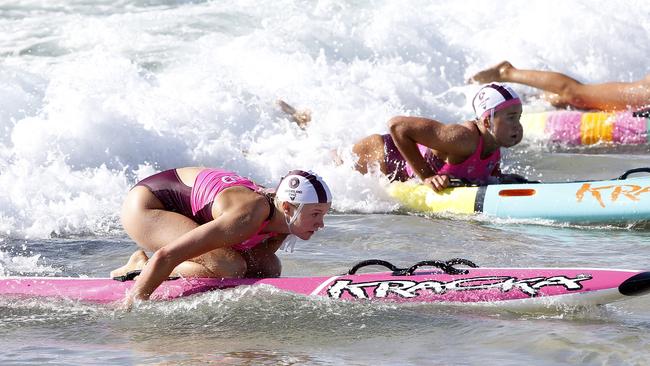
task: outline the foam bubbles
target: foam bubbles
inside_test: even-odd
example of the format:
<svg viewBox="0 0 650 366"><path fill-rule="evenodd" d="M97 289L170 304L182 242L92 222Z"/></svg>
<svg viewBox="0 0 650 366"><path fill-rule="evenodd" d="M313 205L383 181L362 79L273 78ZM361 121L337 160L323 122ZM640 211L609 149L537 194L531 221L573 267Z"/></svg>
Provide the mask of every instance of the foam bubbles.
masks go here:
<svg viewBox="0 0 650 366"><path fill-rule="evenodd" d="M7 30L0 38L0 51L5 55L0 68L0 237L44 237L119 230L118 215L122 197L136 180L157 171L180 166L210 166L230 168L272 187L289 169L314 169L328 181L334 195L334 210L345 212L384 212L394 210L395 204L384 192L385 179L353 172L350 145L371 133L387 133L387 121L397 114L424 115L450 124L473 117L467 100L478 88L464 83L471 73L507 58L517 67L558 69L584 81L636 80L648 73L645 58L649 51L648 25L637 20L644 3L632 2L625 8L609 3L575 2L561 5L534 0L524 8L514 1L496 4L477 1L458 3L411 2L399 5L388 1L352 4L330 1L311 3L206 2L175 4L135 4L107 2L101 6L55 1L47 5L27 3L13 9L3 24ZM299 130L274 104L277 98L312 111L313 121L306 131ZM347 157L343 166L332 164L333 149ZM46 31L35 25L48 23Z"/></svg>
<svg viewBox="0 0 650 366"><path fill-rule="evenodd" d="M4 187L0 192L0 202L3 209L0 218L0 228L3 236L22 238L46 238L52 236L77 235L85 233L101 234L115 230L119 225L118 216L123 194L128 190L127 179L124 173L111 171L105 165L94 169L74 170L60 157L54 157L49 162L36 166L25 160L16 161L0 175L0 186Z"/></svg>
<svg viewBox="0 0 650 366"><path fill-rule="evenodd" d="M41 254L27 255L12 255L8 252L0 251L0 276L11 276L20 275L26 273L35 274L46 274L48 275L57 274L59 271L52 267L39 262L41 258Z"/></svg>

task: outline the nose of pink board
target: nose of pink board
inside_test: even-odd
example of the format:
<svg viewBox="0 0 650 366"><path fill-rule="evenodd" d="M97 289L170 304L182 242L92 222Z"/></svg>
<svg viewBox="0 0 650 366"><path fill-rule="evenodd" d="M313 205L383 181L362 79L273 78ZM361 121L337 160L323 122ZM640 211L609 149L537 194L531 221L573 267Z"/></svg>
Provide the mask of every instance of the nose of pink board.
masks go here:
<svg viewBox="0 0 650 366"><path fill-rule="evenodd" d="M548 112L527 114L522 117L522 123L526 132L528 123L530 133L541 130L542 124L544 136L533 133L534 138L545 138L550 142L576 146L605 142L621 144L647 144L650 127L650 117L635 117L631 111L613 113L607 112L552 111Z"/></svg>

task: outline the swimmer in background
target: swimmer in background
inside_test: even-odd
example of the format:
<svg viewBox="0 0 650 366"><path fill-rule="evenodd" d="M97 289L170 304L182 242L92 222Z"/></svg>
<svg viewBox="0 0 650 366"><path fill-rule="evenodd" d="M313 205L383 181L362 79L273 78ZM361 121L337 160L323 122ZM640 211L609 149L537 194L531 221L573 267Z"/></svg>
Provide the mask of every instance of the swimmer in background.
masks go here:
<svg viewBox="0 0 650 366"><path fill-rule="evenodd" d="M275 252L280 249L289 233L306 241L324 225L323 219L331 205L331 193L325 182L314 173L297 170L292 171L280 181L276 192L270 192L246 178L228 170L191 167L163 171L140 181L129 192L123 206L121 218L125 230L140 248L155 253L149 259L143 250L136 251L125 265L111 272L111 277L122 276L133 270L142 270L125 301L128 308L134 300L146 300L168 276L233 278L264 277L278 277L281 272L281 263ZM285 244L293 248L289 238Z"/></svg>
<svg viewBox="0 0 650 366"><path fill-rule="evenodd" d="M512 82L526 85L546 91L542 96L557 108L565 108L569 106L577 109L586 110L619 111L631 109L633 110L645 108L650 106L650 73L643 79L632 82L614 82L594 84L584 84L564 74L551 71L527 70L517 69L509 61L504 61L480 72L471 77L469 82L481 83L498 82Z"/></svg>
<svg viewBox="0 0 650 366"><path fill-rule="evenodd" d="M455 124L444 124L436 120L420 117L397 116L390 119L388 123L390 134L374 134L360 140L353 146L352 151L358 158L355 165L356 170L365 175L373 166L379 166L380 171L392 181L404 181L417 177L438 192L448 186L452 177L476 184L526 182L525 178L515 174L502 174L499 167L501 158L500 147L511 147L517 145L523 137L523 130L519 121L522 113L521 100L510 87L498 84L490 84L481 88L473 99L472 103L477 119ZM283 110L293 116L298 124L301 120L304 127L311 119L308 113L300 112L283 101L277 102Z"/></svg>

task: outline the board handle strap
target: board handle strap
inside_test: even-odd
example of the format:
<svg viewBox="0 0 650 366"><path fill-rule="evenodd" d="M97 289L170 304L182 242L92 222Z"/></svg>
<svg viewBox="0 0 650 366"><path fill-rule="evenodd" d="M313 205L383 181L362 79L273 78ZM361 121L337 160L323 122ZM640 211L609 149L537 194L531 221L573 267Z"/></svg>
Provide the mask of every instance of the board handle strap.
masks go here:
<svg viewBox="0 0 650 366"><path fill-rule="evenodd" d="M347 275L354 275L361 268L366 266L377 265L383 266L391 270L394 276L407 276L412 275L417 268L425 266L432 266L441 269L444 273L452 275L469 273L467 270L458 269L453 266L458 265L465 265L472 268L476 268L479 266L469 260L461 258L454 258L446 261L436 260L429 260L421 261L407 268L400 268L387 261L379 259L371 259L362 261L357 263L348 271Z"/></svg>

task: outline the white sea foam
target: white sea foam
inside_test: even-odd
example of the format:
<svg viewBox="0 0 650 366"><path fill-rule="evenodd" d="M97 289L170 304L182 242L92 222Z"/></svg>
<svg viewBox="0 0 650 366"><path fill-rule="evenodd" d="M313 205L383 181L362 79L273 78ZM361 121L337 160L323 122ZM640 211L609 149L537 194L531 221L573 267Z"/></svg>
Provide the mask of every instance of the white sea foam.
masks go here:
<svg viewBox="0 0 650 366"><path fill-rule="evenodd" d="M59 271L52 267L38 262L42 260L40 254L22 255L15 255L0 250L0 276L18 275L25 273L33 273L40 274L55 275L59 273Z"/></svg>
<svg viewBox="0 0 650 366"><path fill-rule="evenodd" d="M646 57L650 52L650 16L644 2L580 2L532 1L523 7L516 1L502 3L497 12L493 3L480 2L376 1L355 4L326 0L310 3L241 1L181 3L157 2L154 7L140 2L20 1L0 7L2 31L0 38L0 194L0 236L39 237L111 230L120 225L117 217L122 197L135 180L155 171L178 166L199 165L228 167L270 186L291 168L314 169L331 183L336 211L384 212L396 206L383 191L384 180L352 172L350 160L338 168L331 163L331 149L345 150L358 139L372 133L386 133L386 121L395 114L420 114L451 123L472 117L467 100L478 87L463 83L473 72L507 58L519 67L556 69L585 81L630 80L642 78L648 71ZM303 133L274 106L277 97L313 111L314 123ZM532 89L516 86L519 92L532 93Z"/></svg>

